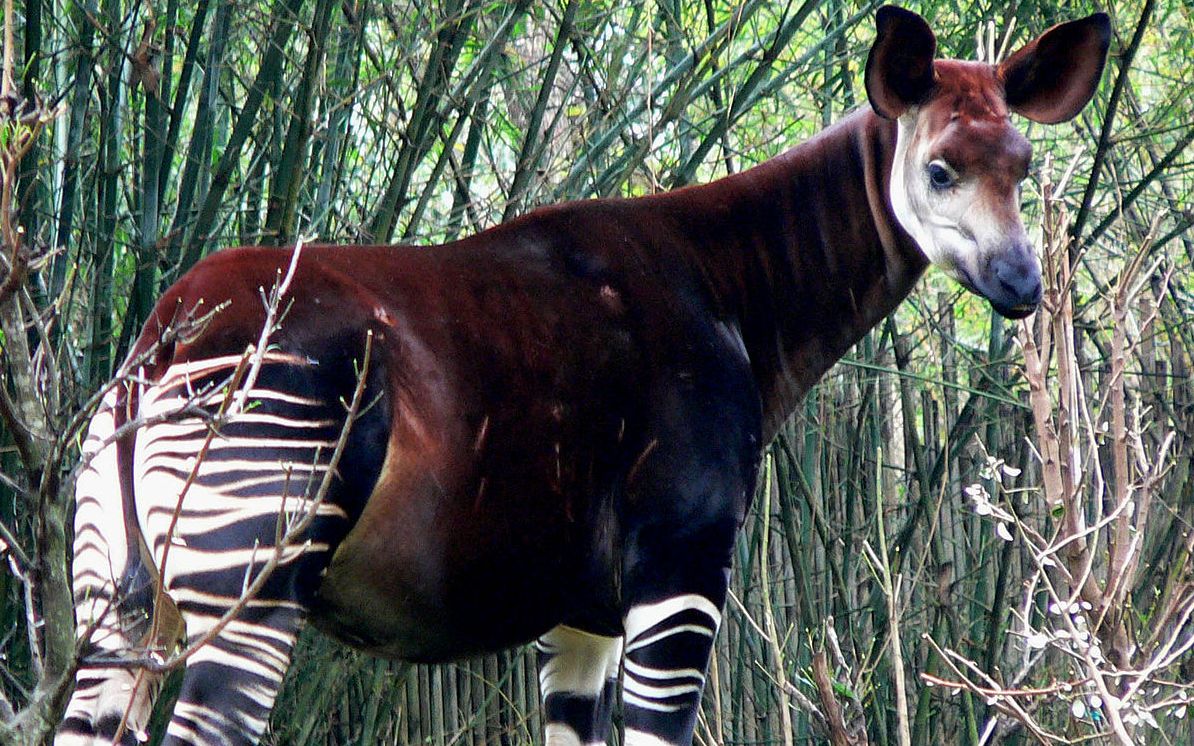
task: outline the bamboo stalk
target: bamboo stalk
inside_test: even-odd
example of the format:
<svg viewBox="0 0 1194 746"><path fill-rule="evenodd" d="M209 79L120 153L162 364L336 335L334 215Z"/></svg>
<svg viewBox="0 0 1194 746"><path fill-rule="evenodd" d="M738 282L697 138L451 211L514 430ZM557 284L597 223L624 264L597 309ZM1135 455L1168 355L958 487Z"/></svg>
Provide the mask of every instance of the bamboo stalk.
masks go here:
<svg viewBox="0 0 1194 746"><path fill-rule="evenodd" d="M1103 115L1102 126L1094 156L1094 162L1090 170L1088 181L1081 200L1081 204L1069 229L1070 241L1067 250L1070 263L1075 264L1079 249L1078 239L1082 237L1086 223L1089 218L1095 193L1099 185L1103 163L1111 143L1111 133L1123 92L1126 86L1133 61L1142 41L1155 7L1155 0L1145 0L1135 27L1132 38L1119 55L1120 66L1111 95Z"/></svg>
<svg viewBox="0 0 1194 746"><path fill-rule="evenodd" d="M71 242L74 229L74 217L76 210L76 193L79 179L83 172L80 166L88 100L91 94L90 86L93 63L93 48L94 27L89 20L98 13L96 0L87 0L76 8L75 24L77 31L77 56L72 76L73 84L68 112L68 125L65 149L63 154L61 194L57 202L59 215L54 245L64 246ZM68 262L65 257L54 262L49 288L51 297L61 293L65 286Z"/></svg>
<svg viewBox="0 0 1194 746"><path fill-rule="evenodd" d="M550 130L540 133L549 101L552 95L565 49L574 30L574 23L578 4L577 0L568 0L558 25L550 56L543 74L534 106L526 125L525 134L518 154L513 180L507 194L506 203L502 216L504 222L514 216L522 204L534 171L538 166L547 143L550 139Z"/></svg>
<svg viewBox="0 0 1194 746"><path fill-rule="evenodd" d="M189 234L179 265L179 271L185 271L199 259L207 243L225 192L237 167L240 151L256 122L256 116L262 105L267 88L280 76L285 48L304 0L276 0L271 19L271 31L264 47L261 65L223 151L212 175L212 180Z"/></svg>
<svg viewBox="0 0 1194 746"><path fill-rule="evenodd" d="M337 3L332 0L316 0L313 20L308 36L308 47L300 79L290 106L290 122L281 156L274 171L264 229L266 240L273 245L282 245L291 240L295 232L298 211L299 193L308 170L305 164L305 155L312 133L312 115L315 99L316 78L323 66L332 12Z"/></svg>
<svg viewBox="0 0 1194 746"><path fill-rule="evenodd" d="M374 240L380 242L388 242L395 231L400 210L407 197L408 189L416 167L431 147L434 132L442 118L437 109L441 87L445 87L473 23L474 15L465 11L467 0L448 0L443 9L444 21L437 35L437 39L419 82L415 104L394 163L393 171L380 204L370 224L370 232Z"/></svg>
<svg viewBox="0 0 1194 746"><path fill-rule="evenodd" d="M328 140L323 149L319 183L314 200L316 212L312 220L312 231L321 235L329 224L330 208L336 186L342 182L342 175L344 146L349 134L350 120L349 116L354 104L354 97L334 98L328 121ZM342 8L335 61L328 79L328 85L331 91L355 91L359 75L362 55L361 50L369 5L361 0L356 0L351 7L346 3Z"/></svg>
<svg viewBox="0 0 1194 746"><path fill-rule="evenodd" d="M177 203L169 235L168 259L176 268L181 262L184 233L192 223L195 197L199 190L200 173L210 168L210 154L215 122L218 92L224 65L225 52L231 28L234 6L230 3L220 4L213 20L211 36L205 61L204 75L194 117L192 133L179 182ZM167 150L177 136L175 127L181 113L175 109L167 137ZM197 30L193 30L191 47L188 48L188 58L199 44L200 38ZM187 89L180 84L175 105L179 107ZM200 22L205 18L206 5L201 7ZM191 68L184 63L183 76L188 75ZM176 277L180 268L172 270Z"/></svg>

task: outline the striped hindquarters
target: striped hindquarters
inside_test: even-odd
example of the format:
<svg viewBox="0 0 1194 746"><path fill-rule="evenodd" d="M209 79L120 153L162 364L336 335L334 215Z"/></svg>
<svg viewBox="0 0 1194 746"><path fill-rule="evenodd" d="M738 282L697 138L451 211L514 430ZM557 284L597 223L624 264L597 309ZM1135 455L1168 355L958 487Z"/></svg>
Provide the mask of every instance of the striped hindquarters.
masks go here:
<svg viewBox="0 0 1194 746"><path fill-rule="evenodd" d="M242 409L214 431L201 412L171 418L170 412L217 411L235 401L223 385L240 361L240 357L216 358L174 365L141 396L140 416L159 421L138 431L134 462L138 517L155 564L162 568L163 583L185 618L188 643L199 646L187 661L187 674L167 733L174 743L254 742L263 732L310 597L338 539L347 531L350 516L332 497L331 462L345 422L345 404L325 387L311 364L289 356L268 355Z"/></svg>
<svg viewBox="0 0 1194 746"><path fill-rule="evenodd" d="M369 415L346 427L348 403L356 386L354 360L347 358L339 365L270 352L255 375L245 376L241 355L177 362L152 383L135 384L137 431L121 448L104 446L120 419L114 399L95 417L87 447L93 461L79 482L75 582L80 630L93 618L100 620L90 655L144 655L143 636L131 634L123 613L111 615L130 576L161 578L163 607L176 608L185 626L183 682L166 735L165 744L252 744L261 737L311 598L334 548L350 527L351 519L383 463L386 423L383 415ZM148 713L153 692L128 671L91 666L82 670L60 743L90 743L90 733L110 737L116 730L110 712ZM144 623L158 596L152 586L133 608ZM352 476L342 479L332 466L337 450L356 454L341 464ZM122 477L136 497L126 512L121 489ZM130 516L137 542L125 541L124 515ZM140 714L128 724L144 727ZM250 388L229 389L237 381Z"/></svg>

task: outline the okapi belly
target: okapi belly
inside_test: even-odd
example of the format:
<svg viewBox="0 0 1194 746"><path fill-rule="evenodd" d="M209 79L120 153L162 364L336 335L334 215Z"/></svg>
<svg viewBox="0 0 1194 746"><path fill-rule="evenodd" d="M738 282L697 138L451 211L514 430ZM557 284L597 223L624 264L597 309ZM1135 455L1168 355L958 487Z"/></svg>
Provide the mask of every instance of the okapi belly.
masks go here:
<svg viewBox="0 0 1194 746"><path fill-rule="evenodd" d="M313 602L312 622L333 636L377 655L415 661L445 661L502 649L533 640L560 622L601 628L616 623L615 601L610 562L612 546L595 546L594 536L611 537L611 530L595 530L590 520L569 515L569 500L547 489L531 490L519 481L494 480L490 501L478 505L467 477L459 483L412 457L401 468L387 467L361 515L335 552Z"/></svg>
<svg viewBox="0 0 1194 746"><path fill-rule="evenodd" d="M530 588L524 572L499 561L480 567L447 568L432 542L414 542L402 547L394 539L354 529L340 546L324 576L311 611L311 622L324 632L375 655L419 662L442 662L502 649L534 639L560 621L559 595L550 585Z"/></svg>
<svg viewBox="0 0 1194 746"><path fill-rule="evenodd" d="M386 467L362 514L336 550L323 576L311 611L313 624L333 636L376 655L415 661L444 661L504 648L533 639L560 621L563 582L575 561L565 558L567 541L555 520L505 522L475 508L471 495L453 487L450 478L411 458L401 467ZM507 530L520 525L528 528L524 533Z"/></svg>

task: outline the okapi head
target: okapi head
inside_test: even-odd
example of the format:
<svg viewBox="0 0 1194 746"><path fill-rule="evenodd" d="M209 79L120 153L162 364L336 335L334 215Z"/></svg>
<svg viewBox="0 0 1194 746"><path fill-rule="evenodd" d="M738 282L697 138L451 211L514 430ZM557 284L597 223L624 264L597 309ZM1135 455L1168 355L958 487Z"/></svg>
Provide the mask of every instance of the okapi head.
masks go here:
<svg viewBox="0 0 1194 746"><path fill-rule="evenodd" d="M866 64L865 83L871 106L879 116L898 121L898 136L889 190L896 218L929 259L968 289L987 299L1002 316L1021 319L1034 311L1041 298L1041 265L1026 235L1020 216L1020 183L1027 174L1031 152L1029 141L1010 123L1010 111L1040 123L1053 124L1073 118L1090 99L1100 79L1111 37L1108 15L1101 13L1055 26L999 64L934 59L937 39L924 20L914 13L888 5L877 12L878 33Z"/></svg>

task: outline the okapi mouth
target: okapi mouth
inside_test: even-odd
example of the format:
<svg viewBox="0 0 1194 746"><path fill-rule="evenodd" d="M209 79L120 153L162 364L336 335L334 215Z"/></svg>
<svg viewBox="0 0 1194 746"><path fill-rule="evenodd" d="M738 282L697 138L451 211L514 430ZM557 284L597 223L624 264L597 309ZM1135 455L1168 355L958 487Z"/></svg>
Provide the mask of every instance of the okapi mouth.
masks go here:
<svg viewBox="0 0 1194 746"><path fill-rule="evenodd" d="M1032 314L1040 304L1042 296L1042 287L1038 270L1034 272L1030 271L1018 286L1004 280L997 272L994 281L1002 297L997 298L995 293L988 293L984 294L997 312L1006 318L1014 320L1022 319Z"/></svg>
<svg viewBox="0 0 1194 746"><path fill-rule="evenodd" d="M964 267L956 267L957 275L955 280L968 291L985 299L998 314L1010 320L1021 320L1033 314L1037 309L1040 303L1041 295L1039 287L1033 299L1010 304L1002 302L991 294L981 289L980 285L974 281L969 272Z"/></svg>
<svg viewBox="0 0 1194 746"><path fill-rule="evenodd" d="M1025 303L1010 307L1003 306L992 301L991 304L995 311L1005 318L1012 320L1019 320L1025 318L1035 312L1040 303Z"/></svg>

